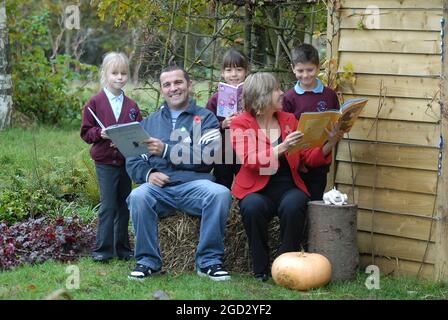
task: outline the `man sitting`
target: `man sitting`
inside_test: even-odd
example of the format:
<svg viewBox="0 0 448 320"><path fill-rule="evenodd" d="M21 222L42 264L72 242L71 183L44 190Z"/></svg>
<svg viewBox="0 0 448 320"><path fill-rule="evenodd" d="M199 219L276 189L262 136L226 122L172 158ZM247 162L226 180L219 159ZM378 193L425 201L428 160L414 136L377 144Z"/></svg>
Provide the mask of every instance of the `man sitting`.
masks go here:
<svg viewBox="0 0 448 320"><path fill-rule="evenodd" d="M214 281L229 280L231 275L221 267L224 251L224 232L231 201L230 191L225 187L213 182L213 178L209 173L213 164L203 157L206 151L218 152L221 145L219 124L213 113L206 109L197 106L194 100L188 99L193 85L186 71L177 66L170 66L162 71L159 78L162 94L165 100L159 111L153 113L140 123L152 138L145 141L149 152L138 157L127 159L127 171L132 180L141 185L133 190L127 200L135 233L135 256L137 263L136 267L129 275L129 279L143 279L161 271L162 263L158 239L158 219L177 209L181 210L189 214L201 217L200 234L195 257L198 275L207 276Z"/></svg>

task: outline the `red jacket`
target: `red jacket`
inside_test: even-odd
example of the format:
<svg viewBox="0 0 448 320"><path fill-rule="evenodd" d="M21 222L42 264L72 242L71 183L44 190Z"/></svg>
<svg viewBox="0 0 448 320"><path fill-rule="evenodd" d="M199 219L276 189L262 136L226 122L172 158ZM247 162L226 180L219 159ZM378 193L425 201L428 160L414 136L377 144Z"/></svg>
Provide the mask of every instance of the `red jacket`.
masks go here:
<svg viewBox="0 0 448 320"><path fill-rule="evenodd" d="M241 168L236 177L232 189L232 193L236 198L241 199L247 195L258 191L262 189L267 185L272 174L275 174L278 168L278 159L271 158L271 153L273 156L273 147L268 139L262 132L254 116L248 112L244 112L234 119L231 124L232 145L237 155L241 162ZM309 167L315 167L330 164L332 159L331 152L325 157L322 152L322 148L309 148L291 155L286 152L285 156L290 167L293 179L297 187L303 191L309 196L308 190L300 176L298 170L302 161ZM278 111L276 115L281 128L281 135L283 142L287 135L297 128L298 122L293 114L281 111Z"/></svg>
<svg viewBox="0 0 448 320"><path fill-rule="evenodd" d="M136 121L140 122L142 118L141 114L136 102L124 95L122 109L118 121L116 121L112 108L106 95L102 89L99 93L90 98L84 107L80 135L83 140L88 143L93 145L90 151L91 156L95 163L112 165L117 166L121 166L125 164L125 159L118 149L111 146L111 140L101 138L101 128L87 108L89 106L106 128L107 127L119 123L126 123Z"/></svg>

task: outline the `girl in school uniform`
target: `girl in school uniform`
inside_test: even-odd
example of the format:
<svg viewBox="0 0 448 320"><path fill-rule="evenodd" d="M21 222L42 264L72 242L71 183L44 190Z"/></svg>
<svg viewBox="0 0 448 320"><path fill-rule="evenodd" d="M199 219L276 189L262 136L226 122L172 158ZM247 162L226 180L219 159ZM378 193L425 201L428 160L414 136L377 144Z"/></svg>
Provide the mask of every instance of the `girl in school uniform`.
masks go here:
<svg viewBox="0 0 448 320"><path fill-rule="evenodd" d="M129 61L125 53L111 52L104 57L100 72L102 90L90 98L84 107L80 134L82 139L89 144L93 144L90 153L95 163L96 173L100 191L100 198L101 204L99 209L95 248L92 253L93 260L99 262L106 262L115 256L120 259L127 260L133 258L133 252L130 247L128 233L129 213L126 200L131 191L131 181L125 169L125 159L106 134L104 127L136 121L141 121L142 117L137 103L125 95L122 89L127 83L129 75Z"/></svg>

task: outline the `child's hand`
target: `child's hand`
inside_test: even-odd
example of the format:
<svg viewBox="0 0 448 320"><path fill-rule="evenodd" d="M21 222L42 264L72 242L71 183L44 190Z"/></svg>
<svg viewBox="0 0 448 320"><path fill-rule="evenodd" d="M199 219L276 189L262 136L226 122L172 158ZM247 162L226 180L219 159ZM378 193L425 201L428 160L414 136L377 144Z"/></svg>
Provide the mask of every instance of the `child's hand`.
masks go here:
<svg viewBox="0 0 448 320"><path fill-rule="evenodd" d="M105 129L102 129L101 132L101 137L104 139L109 139L110 141L110 138L105 131Z"/></svg>
<svg viewBox="0 0 448 320"><path fill-rule="evenodd" d="M221 126L222 126L222 130L223 129L229 128L232 121L238 114L236 113L234 113L224 119Z"/></svg>

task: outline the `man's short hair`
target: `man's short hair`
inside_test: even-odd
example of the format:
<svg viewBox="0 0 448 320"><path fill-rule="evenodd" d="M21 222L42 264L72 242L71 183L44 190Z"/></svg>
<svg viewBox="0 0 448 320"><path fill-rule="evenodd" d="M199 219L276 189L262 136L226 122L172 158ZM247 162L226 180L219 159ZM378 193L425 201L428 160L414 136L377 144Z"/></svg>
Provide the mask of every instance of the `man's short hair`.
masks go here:
<svg viewBox="0 0 448 320"><path fill-rule="evenodd" d="M299 63L301 63L306 64L311 63L315 65L319 65L319 55L317 49L313 46L309 44L301 44L297 46L291 51L291 58L293 66L294 66Z"/></svg>
<svg viewBox="0 0 448 320"><path fill-rule="evenodd" d="M274 90L278 89L280 85L278 80L272 73L264 72L259 72L254 74L249 75L244 82L243 89L243 93L244 107L246 111L250 112L253 116L260 115L264 114L269 107L271 106L272 102L272 98Z"/></svg>
<svg viewBox="0 0 448 320"><path fill-rule="evenodd" d="M159 84L160 82L160 77L163 73L168 72L179 70L181 70L183 73L184 77L188 83L189 80L190 82L190 78L187 72L184 68L174 64L166 67L160 72L159 79Z"/></svg>

